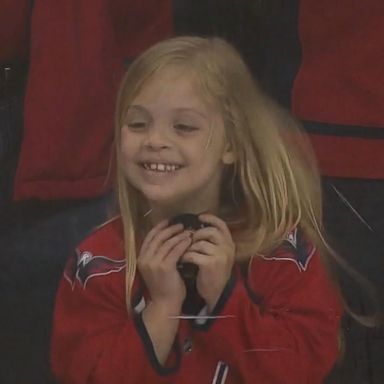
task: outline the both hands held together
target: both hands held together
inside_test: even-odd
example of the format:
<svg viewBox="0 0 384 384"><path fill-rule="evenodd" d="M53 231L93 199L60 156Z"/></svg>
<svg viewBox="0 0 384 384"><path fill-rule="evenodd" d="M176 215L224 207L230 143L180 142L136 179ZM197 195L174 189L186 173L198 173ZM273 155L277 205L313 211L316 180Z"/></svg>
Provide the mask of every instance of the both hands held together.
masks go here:
<svg viewBox="0 0 384 384"><path fill-rule="evenodd" d="M212 214L200 214L198 219L208 226L204 227L193 232L184 228L183 224L169 225L169 220L164 220L157 224L147 235L142 245L138 258L138 268L148 290L152 302L162 306L175 315L179 314L186 295L186 287L177 268L178 262L195 264L198 268L196 283L196 289L207 305L208 311L212 311L230 277L235 258L235 246L230 232L225 222Z"/></svg>

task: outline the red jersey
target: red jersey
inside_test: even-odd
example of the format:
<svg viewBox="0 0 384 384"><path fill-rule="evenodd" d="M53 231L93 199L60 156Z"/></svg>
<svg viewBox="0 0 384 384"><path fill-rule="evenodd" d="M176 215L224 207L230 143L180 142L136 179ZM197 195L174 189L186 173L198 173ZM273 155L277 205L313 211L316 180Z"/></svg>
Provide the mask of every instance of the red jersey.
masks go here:
<svg viewBox="0 0 384 384"><path fill-rule="evenodd" d="M338 335L341 312L340 299L320 261L318 251L296 229L269 258L255 257L247 273L242 272L241 266L235 265L233 274L211 315L218 317L204 321L187 319L181 320L173 348L164 366L158 362L151 342L141 317L141 312L145 306L145 287L140 281L140 276L136 277L132 298L132 314L127 314L125 296L125 261L123 251L122 225L120 220L115 220L92 233L78 248L74 257L68 263L58 292L55 310L51 357L53 371L60 383L69 384L114 384L121 383L134 384L179 383L186 384L305 383L316 384L322 381L337 359L338 353Z"/></svg>
<svg viewBox="0 0 384 384"><path fill-rule="evenodd" d="M113 156L113 132L115 103L118 87L125 69L132 60L145 49L157 42L173 35L173 13L171 0L148 0L144 1L122 0L34 0L32 14L28 7L31 2L23 0L21 8L18 1L6 1L15 5L6 7L6 17L0 17L6 24L0 26L0 32L13 37L15 44L21 45L19 51L25 55L29 17L31 24L30 65L25 99L23 140L21 146L19 161L14 183L14 200L22 200L33 198L48 200L67 198L86 198L102 196L111 189L113 177L108 177Z"/></svg>
<svg viewBox="0 0 384 384"><path fill-rule="evenodd" d="M384 179L384 115L383 111L384 95L384 81L382 76L384 64L384 4L382 0L368 0L364 2L352 2L348 0L301 0L298 18L298 29L301 45L301 65L296 77L292 92L292 109L295 115L306 122L305 126L308 130L323 174L334 177L348 177L374 179Z"/></svg>

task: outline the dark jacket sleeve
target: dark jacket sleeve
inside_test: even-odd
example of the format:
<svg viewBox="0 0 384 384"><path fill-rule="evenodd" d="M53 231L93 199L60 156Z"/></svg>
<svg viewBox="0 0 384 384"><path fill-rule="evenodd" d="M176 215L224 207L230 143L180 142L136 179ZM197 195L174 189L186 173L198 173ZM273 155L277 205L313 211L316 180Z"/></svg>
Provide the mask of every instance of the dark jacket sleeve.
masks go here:
<svg viewBox="0 0 384 384"><path fill-rule="evenodd" d="M15 61L25 60L28 54L30 18L31 10L31 0L20 0L16 1L4 0L0 0L0 48L0 63L7 63Z"/></svg>

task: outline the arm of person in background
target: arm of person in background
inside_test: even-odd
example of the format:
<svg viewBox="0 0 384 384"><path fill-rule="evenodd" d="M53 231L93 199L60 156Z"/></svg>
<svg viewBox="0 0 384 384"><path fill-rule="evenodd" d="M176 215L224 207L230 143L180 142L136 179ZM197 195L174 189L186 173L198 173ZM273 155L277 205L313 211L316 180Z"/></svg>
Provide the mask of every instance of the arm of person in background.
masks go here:
<svg viewBox="0 0 384 384"><path fill-rule="evenodd" d="M32 4L32 0L20 0L16 1L10 0L0 0L0 48L0 63L4 64L19 61L24 61L28 58L29 40L30 19Z"/></svg>

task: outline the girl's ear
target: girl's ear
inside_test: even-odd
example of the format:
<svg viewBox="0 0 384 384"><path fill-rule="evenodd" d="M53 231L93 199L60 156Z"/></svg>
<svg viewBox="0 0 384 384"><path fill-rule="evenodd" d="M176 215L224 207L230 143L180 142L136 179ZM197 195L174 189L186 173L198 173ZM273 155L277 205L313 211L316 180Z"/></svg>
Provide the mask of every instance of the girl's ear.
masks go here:
<svg viewBox="0 0 384 384"><path fill-rule="evenodd" d="M235 161L235 157L230 145L228 144L226 149L224 153L223 154L222 158L222 162L227 165L233 164Z"/></svg>

